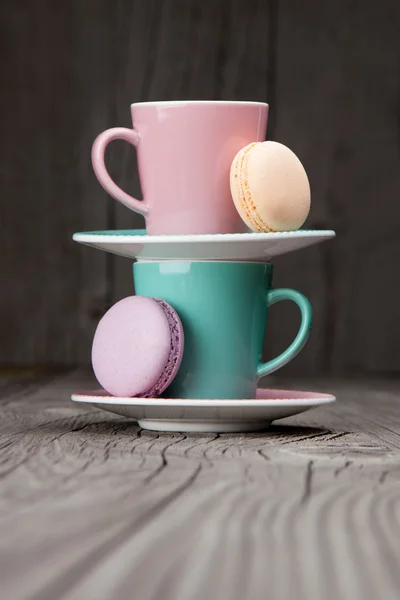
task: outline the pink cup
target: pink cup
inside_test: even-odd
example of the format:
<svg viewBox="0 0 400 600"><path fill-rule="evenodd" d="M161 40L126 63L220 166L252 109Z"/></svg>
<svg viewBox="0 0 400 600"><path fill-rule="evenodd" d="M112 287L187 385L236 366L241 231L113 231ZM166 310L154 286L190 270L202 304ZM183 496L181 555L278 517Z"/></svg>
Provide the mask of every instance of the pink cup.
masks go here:
<svg viewBox="0 0 400 600"><path fill-rule="evenodd" d="M193 101L139 103L131 105L133 129L117 128L106 130L97 137L92 147L92 162L95 173L103 188L113 197L131 209L145 216L147 233L151 235L174 234L217 234L241 232L246 230L231 198L229 183L229 173L232 160L238 151L247 144L265 139L268 110L268 104L255 102ZM140 181L144 199L140 200L132 197L117 186L108 174L104 161L105 150L109 142L116 139L123 139L136 147Z"/></svg>

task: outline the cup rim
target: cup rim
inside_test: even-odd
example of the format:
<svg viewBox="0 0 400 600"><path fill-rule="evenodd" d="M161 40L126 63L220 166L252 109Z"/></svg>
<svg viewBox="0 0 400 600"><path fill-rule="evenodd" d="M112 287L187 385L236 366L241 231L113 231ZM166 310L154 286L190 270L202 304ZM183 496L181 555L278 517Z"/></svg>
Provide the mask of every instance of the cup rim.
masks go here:
<svg viewBox="0 0 400 600"><path fill-rule="evenodd" d="M273 266L273 262L263 261L248 260L237 261L228 259L224 260L212 260L206 259L202 260L196 259L163 259L159 260L155 259L134 259L133 266L140 264L151 264L155 263L158 264L183 263L202 263L211 264L209 263L242 265L244 264L248 265Z"/></svg>
<svg viewBox="0 0 400 600"><path fill-rule="evenodd" d="M269 108L269 104L264 102L258 101L251 101L209 100L175 100L173 101L148 101L150 102L143 101L139 102L131 103L130 107L147 106L153 106L160 105L164 107L172 106L187 105L221 105L242 106L247 105L265 107Z"/></svg>

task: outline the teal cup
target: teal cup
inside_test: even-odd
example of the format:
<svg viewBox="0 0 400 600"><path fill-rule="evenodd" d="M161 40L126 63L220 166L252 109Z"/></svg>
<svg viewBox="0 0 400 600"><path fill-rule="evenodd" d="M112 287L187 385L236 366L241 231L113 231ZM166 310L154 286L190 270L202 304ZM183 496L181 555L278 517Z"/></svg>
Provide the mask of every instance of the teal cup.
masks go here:
<svg viewBox="0 0 400 600"><path fill-rule="evenodd" d="M135 263L133 268L135 291L137 295L160 298L172 305L180 316L184 328L185 344L182 363L176 378L164 394L168 398L235 399L255 399L257 384L260 378L277 370L295 357L307 341L312 321L312 307L304 295L291 289L271 289L273 266L269 264L232 262L161 261ZM297 304L301 313L301 325L293 342L281 355L267 362L261 362L269 307L282 300L291 300Z"/></svg>

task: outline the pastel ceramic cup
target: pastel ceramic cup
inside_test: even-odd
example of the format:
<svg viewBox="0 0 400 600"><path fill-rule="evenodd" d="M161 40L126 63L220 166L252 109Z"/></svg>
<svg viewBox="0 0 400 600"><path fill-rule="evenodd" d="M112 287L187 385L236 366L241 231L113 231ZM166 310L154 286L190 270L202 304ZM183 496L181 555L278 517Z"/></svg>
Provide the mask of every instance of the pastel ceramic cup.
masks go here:
<svg viewBox="0 0 400 600"><path fill-rule="evenodd" d="M299 292L289 289L270 289L273 269L272 264L229 262L162 261L158 262L137 262L133 267L135 291L138 295L160 298L172 305L181 318L185 336L185 345L182 363L174 381L164 394L167 398L238 399L256 398L257 381L262 377L280 368L296 356L307 340L312 321L312 309L308 300ZM299 306L301 314L301 326L293 342L281 355L264 364L261 360L269 307L280 300L292 300Z"/></svg>
<svg viewBox="0 0 400 600"><path fill-rule="evenodd" d="M175 234L209 234L238 233L247 230L235 207L230 193L229 174L232 161L238 151L247 144L265 139L268 110L268 104L253 102L180 101L140 103L131 105L133 129L115 128L107 130L98 136L92 147L92 162L95 173L103 188L113 197L131 209L145 216L148 235ZM115 184L108 173L103 159L107 145L115 139L122 139L136 147L139 172L143 197L141 201L129 195Z"/></svg>

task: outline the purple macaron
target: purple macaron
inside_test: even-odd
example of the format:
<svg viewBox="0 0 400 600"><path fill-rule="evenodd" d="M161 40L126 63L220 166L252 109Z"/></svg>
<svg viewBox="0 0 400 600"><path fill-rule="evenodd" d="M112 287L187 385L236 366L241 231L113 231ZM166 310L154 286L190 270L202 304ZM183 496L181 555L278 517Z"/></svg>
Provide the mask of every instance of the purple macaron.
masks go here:
<svg viewBox="0 0 400 600"><path fill-rule="evenodd" d="M111 395L127 397L157 397L172 383L181 363L184 345L184 336L181 321L175 310L163 300L140 296L131 296L120 301L110 308L100 321L94 336L92 348L92 363L95 376L102 387Z"/></svg>

